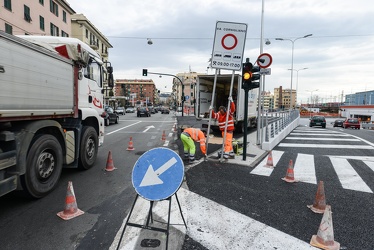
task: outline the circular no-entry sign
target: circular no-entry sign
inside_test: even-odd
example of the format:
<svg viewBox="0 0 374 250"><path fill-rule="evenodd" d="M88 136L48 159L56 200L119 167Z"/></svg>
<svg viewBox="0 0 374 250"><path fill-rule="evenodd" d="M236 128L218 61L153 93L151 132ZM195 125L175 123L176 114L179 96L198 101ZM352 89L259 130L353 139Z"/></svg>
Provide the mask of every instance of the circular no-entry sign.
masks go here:
<svg viewBox="0 0 374 250"><path fill-rule="evenodd" d="M231 50L235 48L237 46L238 42L238 41L237 37L233 34L227 34L223 36L221 40L221 44L223 48L227 50ZM233 44L230 46L228 46L228 43L231 42L228 38L232 38L233 40Z"/></svg>
<svg viewBox="0 0 374 250"><path fill-rule="evenodd" d="M258 64L260 68L268 68L272 63L272 59L271 55L267 53L264 53L260 55L257 60L257 64Z"/></svg>

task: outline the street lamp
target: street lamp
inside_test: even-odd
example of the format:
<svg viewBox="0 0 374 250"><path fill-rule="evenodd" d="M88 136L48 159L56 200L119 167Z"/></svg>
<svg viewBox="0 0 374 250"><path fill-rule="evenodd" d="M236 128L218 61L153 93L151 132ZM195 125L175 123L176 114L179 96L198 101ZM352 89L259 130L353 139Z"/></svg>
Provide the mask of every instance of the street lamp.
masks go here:
<svg viewBox="0 0 374 250"><path fill-rule="evenodd" d="M306 90L307 92L311 92L311 97L310 101L313 105L312 100L312 96L313 92L317 91L320 89L317 89L313 90ZM310 115L310 119L311 117L311 110L309 108Z"/></svg>
<svg viewBox="0 0 374 250"><path fill-rule="evenodd" d="M300 70L305 70L309 68L302 68L300 69L287 69L289 70L293 70L297 72L297 76L296 89L296 98L295 96L296 100L296 106L297 104L297 100L298 86L298 74ZM291 95L292 93L292 88L291 90Z"/></svg>
<svg viewBox="0 0 374 250"><path fill-rule="evenodd" d="M295 41L300 40L298 39L306 38L312 36L312 34L309 34L302 37L299 37L292 40L293 39L277 38L274 40L280 40L282 41L287 40L291 42L292 44L292 52L291 69L291 81L290 98L290 110L292 107L292 90L293 74L293 67L294 51L294 45Z"/></svg>

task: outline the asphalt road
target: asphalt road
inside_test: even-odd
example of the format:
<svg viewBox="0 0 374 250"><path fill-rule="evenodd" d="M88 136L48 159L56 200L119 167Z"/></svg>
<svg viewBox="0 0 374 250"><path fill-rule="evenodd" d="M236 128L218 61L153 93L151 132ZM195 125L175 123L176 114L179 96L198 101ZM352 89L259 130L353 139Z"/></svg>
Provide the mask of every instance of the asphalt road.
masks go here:
<svg viewBox="0 0 374 250"><path fill-rule="evenodd" d="M311 249L309 242L312 235L316 234L323 215L313 213L307 206L313 204L317 189L316 181L323 180L325 185L326 201L332 207L334 239L341 243L341 249L374 249L374 237L372 229L374 225L374 178L373 155L374 131L362 130L346 130L331 127L330 120L326 129L314 128L312 131L306 126L308 119L301 119L301 126L296 129L273 150L275 168L264 173L263 161L254 168L247 166L209 161L188 168L185 174L185 181L179 193L182 207L186 217L188 227L182 249ZM133 113L120 117L120 123L106 127L106 134L104 145L100 148L97 163L93 169L86 171L71 169L64 169L58 188L41 200L27 200L21 192L17 191L0 198L0 230L2 249L115 249L122 226L136 196L131 180L132 169L139 156L150 149L164 146L181 152L181 144L173 129L175 118L172 113L168 115L158 113L148 117L137 118ZM62 221L55 213L63 210L68 180L73 182L78 207L86 213L69 221ZM295 165L295 175L300 181L296 183L287 183L281 180L285 175L291 159ZM114 165L117 169L112 172L105 172L109 150L111 151ZM331 141L318 139L335 137L341 133L347 141ZM310 144L327 145L342 145L343 148L311 147ZM315 173L310 175L303 174L304 169L314 169ZM135 150L128 151L130 136ZM210 153L220 147L210 146ZM166 139L161 139L164 130ZM134 249L150 249L143 247L137 247ZM350 150L343 147L349 144ZM291 147L286 144L298 144ZM184 234L178 236L183 240ZM306 138L312 138L309 142Z"/></svg>

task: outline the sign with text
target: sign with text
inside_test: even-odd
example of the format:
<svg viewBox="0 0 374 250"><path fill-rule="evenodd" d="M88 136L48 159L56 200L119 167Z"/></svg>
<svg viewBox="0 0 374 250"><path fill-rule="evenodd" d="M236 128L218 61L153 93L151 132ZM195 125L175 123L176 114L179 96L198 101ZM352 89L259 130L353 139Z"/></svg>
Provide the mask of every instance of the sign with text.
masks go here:
<svg viewBox="0 0 374 250"><path fill-rule="evenodd" d="M212 53L211 60L211 67L218 69L237 70L241 70L247 30L247 24L241 23L235 23L229 22L217 21L216 25L215 34Z"/></svg>

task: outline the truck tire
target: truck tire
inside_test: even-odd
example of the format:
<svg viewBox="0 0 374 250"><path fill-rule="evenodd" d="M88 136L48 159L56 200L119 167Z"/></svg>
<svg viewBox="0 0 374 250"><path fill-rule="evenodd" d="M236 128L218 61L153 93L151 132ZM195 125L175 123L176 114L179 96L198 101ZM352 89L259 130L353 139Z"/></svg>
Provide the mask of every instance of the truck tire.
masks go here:
<svg viewBox="0 0 374 250"><path fill-rule="evenodd" d="M62 171L63 161L62 149L58 140L54 136L46 134L48 135L39 135L34 139L28 152L26 160L27 168L25 174L21 176L21 183L25 192L34 198L42 198L53 190L57 185Z"/></svg>
<svg viewBox="0 0 374 250"><path fill-rule="evenodd" d="M82 135L81 139L79 157L79 168L85 170L90 169L94 164L96 160L98 152L98 136L95 129L93 127L85 126L84 126L82 131Z"/></svg>

